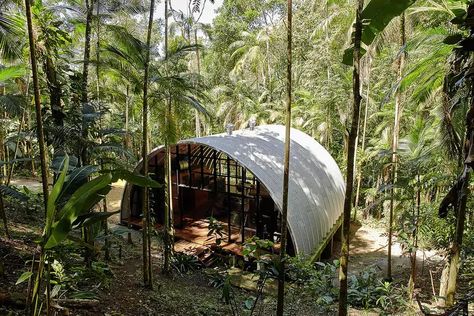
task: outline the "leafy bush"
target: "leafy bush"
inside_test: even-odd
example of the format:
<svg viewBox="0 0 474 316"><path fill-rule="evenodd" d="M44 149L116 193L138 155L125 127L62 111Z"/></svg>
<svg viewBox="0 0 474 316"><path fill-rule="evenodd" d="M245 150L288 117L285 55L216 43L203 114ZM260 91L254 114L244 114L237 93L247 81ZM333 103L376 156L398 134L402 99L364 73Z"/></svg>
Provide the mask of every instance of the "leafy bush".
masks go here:
<svg viewBox="0 0 474 316"><path fill-rule="evenodd" d="M224 232L224 228L223 226L218 220L211 216L212 217L208 217L209 224L208 225L208 230L209 230L207 235L208 237L213 236L215 237L215 242L217 247L221 244Z"/></svg>
<svg viewBox="0 0 474 316"><path fill-rule="evenodd" d="M191 255L184 253L180 252L176 252L172 258L171 263L172 267L179 273L185 274L186 273L197 270L201 267L201 264L198 259L195 255Z"/></svg>
<svg viewBox="0 0 474 316"><path fill-rule="evenodd" d="M377 274L377 270L372 266L356 275L350 275L348 282L348 298L349 304L355 307L361 307L366 309L376 307L378 307L387 312L404 305L403 296L399 290L393 286L393 283L383 281Z"/></svg>
<svg viewBox="0 0 474 316"><path fill-rule="evenodd" d="M337 270L339 266L339 261L335 260L331 263L326 263L320 262L312 263L304 257L295 257L289 258L287 275L288 273L288 279L300 285L314 297L317 299L317 304L326 305L332 304L338 298L337 277Z"/></svg>
<svg viewBox="0 0 474 316"><path fill-rule="evenodd" d="M221 288L224 284L227 276L227 272L224 270L217 268L213 268L215 269L208 269L204 271L208 278L208 285L215 288Z"/></svg>

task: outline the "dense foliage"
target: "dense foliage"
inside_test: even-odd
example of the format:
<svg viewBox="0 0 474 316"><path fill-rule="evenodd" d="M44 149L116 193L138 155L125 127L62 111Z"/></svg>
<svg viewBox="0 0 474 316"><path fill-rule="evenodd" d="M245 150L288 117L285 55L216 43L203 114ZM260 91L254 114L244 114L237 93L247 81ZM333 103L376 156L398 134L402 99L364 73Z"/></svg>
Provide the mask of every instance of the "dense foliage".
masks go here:
<svg viewBox="0 0 474 316"><path fill-rule="evenodd" d="M230 123L244 129L252 118L259 124L283 124L286 87L286 0L224 0L211 26L200 22L202 10L213 2L189 0L189 9L181 12L170 5L169 24L165 35L163 12L158 12L151 33L150 62L148 66L146 36L150 4L148 0L116 1L106 0L33 1L32 11L38 63L43 121L51 171L61 186L65 179L59 172L66 154L73 170L88 170L87 176L112 177L108 170L131 169L139 158L144 138L142 134L143 73L149 66L149 134L150 148L190 137L220 132ZM387 228L392 205L394 212L394 234L407 252L413 254L418 248L439 250L446 257L455 237L457 203L447 203L442 207L463 170L466 132L466 119L472 98L469 25L465 20L469 1L453 0L401 1L394 10L381 9L392 21L365 30L362 38L364 55L361 60L362 104L356 156L354 216ZM352 102L351 31L355 16L356 0L294 0L293 35L293 126L312 136L328 149L341 167L347 157ZM24 6L21 1L0 1L0 185L0 209L4 209L2 196L25 203L27 209L39 204L24 202L37 198L9 186L12 177L20 175L37 176L39 148L35 133L33 92ZM375 278L372 270L349 279L349 302L354 306L391 310L401 299L389 284ZM336 265L305 266L294 261L287 275L326 305L338 299L332 283ZM461 254L461 276L472 283L474 255L474 216L472 200L468 200L466 226ZM72 277L66 275L60 261L53 261L52 279L61 290L70 287ZM199 270L195 257L180 255L173 259L172 266L181 273ZM209 233L219 246L222 237L220 225L215 222ZM406 43L401 47L399 37L402 11ZM366 14L379 10L378 1L370 1ZM45 231L48 237L55 218L52 214ZM53 244L57 245L67 236L64 231ZM79 214L67 223L67 233ZM87 202L87 211L100 199ZM42 246L53 248L52 243L45 239ZM10 202L12 210L21 207ZM163 50L166 35L167 51Z"/></svg>

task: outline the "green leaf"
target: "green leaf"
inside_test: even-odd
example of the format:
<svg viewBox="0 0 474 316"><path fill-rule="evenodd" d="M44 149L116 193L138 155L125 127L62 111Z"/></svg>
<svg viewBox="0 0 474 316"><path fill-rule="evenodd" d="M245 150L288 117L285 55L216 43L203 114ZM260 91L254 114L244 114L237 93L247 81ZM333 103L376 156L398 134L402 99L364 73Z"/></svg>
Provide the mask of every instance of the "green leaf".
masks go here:
<svg viewBox="0 0 474 316"><path fill-rule="evenodd" d="M137 185L143 187L158 188L162 187L162 185L149 177L146 177L142 175L133 173L127 170L123 169L120 169L112 171L113 177L113 181L111 182L115 182L121 179L126 181L132 184Z"/></svg>
<svg viewBox="0 0 474 316"><path fill-rule="evenodd" d="M121 211L117 211L115 212L94 212L85 214L80 216L75 220L73 224L73 228L78 228L92 225L96 223L101 222L107 219L107 218L120 212Z"/></svg>
<svg viewBox="0 0 474 316"><path fill-rule="evenodd" d="M101 200L111 190L112 175L108 173L98 177L83 185L73 194L60 213L60 219L56 222L53 225L51 233L45 244L45 249L49 249L56 246L65 239L72 229L72 224L79 216L89 212L91 208Z"/></svg>
<svg viewBox="0 0 474 316"><path fill-rule="evenodd" d="M352 47L347 49L344 52L343 59L343 63L347 65L352 65L353 63L353 53L354 49ZM360 49L360 53L362 57L366 52L366 50L365 49L361 47Z"/></svg>
<svg viewBox="0 0 474 316"><path fill-rule="evenodd" d="M30 278L33 274L32 272L28 271L26 272L24 272L18 279L15 284L16 285L20 284L24 282Z"/></svg>
<svg viewBox="0 0 474 316"><path fill-rule="evenodd" d="M63 166L62 171L51 192L48 198L47 204L46 223L44 231L44 236L49 237L51 226L54 221L56 214L56 201L59 196L63 186L67 173L69 165L69 158L70 157L66 156L63 162Z"/></svg>
<svg viewBox="0 0 474 316"><path fill-rule="evenodd" d="M60 201L66 200L82 185L87 182L88 178L95 172L98 170L98 166L87 165L89 166L85 166L78 168L74 169L66 178L64 183L63 188L58 199Z"/></svg>
<svg viewBox="0 0 474 316"><path fill-rule="evenodd" d="M19 201L25 202L28 201L28 196L17 190L16 188L2 185L0 185L0 193L1 195L10 197L15 199Z"/></svg>
<svg viewBox="0 0 474 316"><path fill-rule="evenodd" d="M26 74L26 70L24 66L22 65L15 65L17 66L12 66L1 69L0 70L0 82L4 82L8 80L17 78L22 77Z"/></svg>
<svg viewBox="0 0 474 316"><path fill-rule="evenodd" d="M396 17L400 15L408 8L416 2L416 0L371 0L362 12L361 16L363 23L362 36L361 41L367 46L371 45L376 36L382 32L383 32L387 25ZM343 63L350 66L353 64L353 53L349 47L344 53ZM363 56L365 52L361 52L361 56Z"/></svg>

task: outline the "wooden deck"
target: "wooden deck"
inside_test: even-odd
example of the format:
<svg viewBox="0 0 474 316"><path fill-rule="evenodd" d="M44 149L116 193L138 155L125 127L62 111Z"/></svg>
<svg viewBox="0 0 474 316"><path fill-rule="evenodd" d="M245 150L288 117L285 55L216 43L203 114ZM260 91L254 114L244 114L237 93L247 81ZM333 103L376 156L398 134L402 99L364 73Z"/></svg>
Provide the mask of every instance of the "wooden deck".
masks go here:
<svg viewBox="0 0 474 316"><path fill-rule="evenodd" d="M209 224L208 220L204 219L199 220L185 219L185 224L183 228L175 228L175 239L174 250L177 252L182 252L199 256L215 245L215 236L208 236L209 229L208 228ZM220 244L220 248L242 257L242 248L240 240L241 236L239 228L232 227L231 243L228 242L227 228L227 224L221 222L224 228L224 233ZM141 219L135 218L122 220L122 223L135 228L142 228L142 223ZM246 231L246 237L251 237L254 233ZM157 224L156 228L160 229L163 226Z"/></svg>

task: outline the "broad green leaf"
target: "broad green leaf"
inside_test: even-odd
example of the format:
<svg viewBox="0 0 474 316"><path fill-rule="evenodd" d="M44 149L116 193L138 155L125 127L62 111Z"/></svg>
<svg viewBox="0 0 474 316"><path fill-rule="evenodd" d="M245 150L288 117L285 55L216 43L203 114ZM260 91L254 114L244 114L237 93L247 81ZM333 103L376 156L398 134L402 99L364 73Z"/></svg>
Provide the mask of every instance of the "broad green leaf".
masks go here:
<svg viewBox="0 0 474 316"><path fill-rule="evenodd" d="M98 177L83 185L73 194L60 213L60 219L53 224L51 233L45 245L45 249L49 249L56 246L65 239L72 229L72 224L79 216L88 212L96 204L109 192L111 188L110 184L112 180L112 175L108 173Z"/></svg>
<svg viewBox="0 0 474 316"><path fill-rule="evenodd" d="M62 201L67 199L82 185L87 182L87 179L95 172L97 172L98 168L97 166L87 165L89 166L85 166L78 168L74 169L66 178L62 189L59 198L58 196L58 201Z"/></svg>
<svg viewBox="0 0 474 316"><path fill-rule="evenodd" d="M28 280L33 274L32 272L28 271L26 272L24 272L18 279L15 284L16 285L20 284Z"/></svg>
<svg viewBox="0 0 474 316"><path fill-rule="evenodd" d="M350 48L345 50L344 52L343 59L343 63L347 65L352 65L353 63L353 53L354 49L352 47ZM361 47L360 51L360 55L363 56L366 52L366 50L365 49Z"/></svg>
<svg viewBox="0 0 474 316"><path fill-rule="evenodd" d="M51 192L49 195L47 203L46 223L44 231L44 235L48 238L50 233L51 226L54 221L56 213L56 201L59 196L63 186L67 173L69 165L69 158L70 157L66 156L63 162L63 166L62 171Z"/></svg>
<svg viewBox="0 0 474 316"><path fill-rule="evenodd" d="M120 169L112 171L113 177L112 183L113 182L115 182L119 180L119 179L124 180L132 184L137 185L143 187L158 188L162 187L162 185L149 177L146 177L142 175L133 173L127 170L123 169Z"/></svg>
<svg viewBox="0 0 474 316"><path fill-rule="evenodd" d="M121 211L118 211L114 212L93 212L85 214L80 216L75 220L73 224L73 228L78 228L82 227L89 226L107 219L107 218L120 212Z"/></svg>
<svg viewBox="0 0 474 316"><path fill-rule="evenodd" d="M1 195L10 197L16 199L16 200L24 202L28 200L28 196L17 190L16 188L2 185L0 185L0 193Z"/></svg>
<svg viewBox="0 0 474 316"><path fill-rule="evenodd" d="M371 0L362 12L361 16L363 23L362 38L362 42L367 46L371 45L376 36L381 33L390 22L396 17L400 15L408 8L416 2L416 0ZM349 49L344 52L343 64L352 65L353 61L353 52ZM361 52L361 56L364 55L365 52Z"/></svg>

